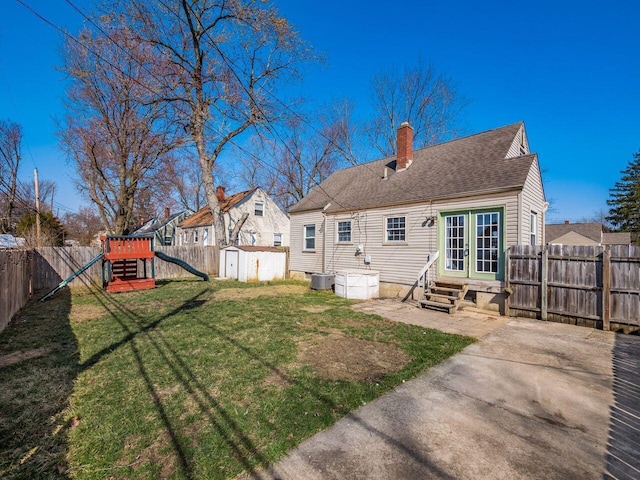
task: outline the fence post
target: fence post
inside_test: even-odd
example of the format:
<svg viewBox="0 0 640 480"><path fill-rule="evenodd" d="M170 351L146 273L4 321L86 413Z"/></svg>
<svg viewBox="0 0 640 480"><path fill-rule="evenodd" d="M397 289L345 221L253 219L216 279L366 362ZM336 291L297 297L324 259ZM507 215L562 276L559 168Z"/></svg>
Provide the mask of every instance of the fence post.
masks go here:
<svg viewBox="0 0 640 480"><path fill-rule="evenodd" d="M605 247L602 256L602 308L603 330L608 332L610 329L610 309L611 287L611 253L609 248Z"/></svg>
<svg viewBox="0 0 640 480"><path fill-rule="evenodd" d="M548 300L548 265L549 255L548 248L546 245L542 247L540 272L541 272L540 298L541 302L541 320L545 321L547 320Z"/></svg>
<svg viewBox="0 0 640 480"><path fill-rule="evenodd" d="M508 318L510 315L510 298L511 294L509 293L510 285L509 281L510 263L510 251L511 247L507 247L506 251L505 260L505 309L504 313Z"/></svg>

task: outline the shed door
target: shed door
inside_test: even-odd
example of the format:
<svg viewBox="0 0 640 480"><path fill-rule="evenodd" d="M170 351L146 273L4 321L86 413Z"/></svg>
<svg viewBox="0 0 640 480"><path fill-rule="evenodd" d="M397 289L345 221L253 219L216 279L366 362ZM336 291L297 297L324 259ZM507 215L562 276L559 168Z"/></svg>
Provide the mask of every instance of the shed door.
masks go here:
<svg viewBox="0 0 640 480"><path fill-rule="evenodd" d="M225 253L225 273L228 278L238 279L238 264L239 252L232 250L227 250Z"/></svg>

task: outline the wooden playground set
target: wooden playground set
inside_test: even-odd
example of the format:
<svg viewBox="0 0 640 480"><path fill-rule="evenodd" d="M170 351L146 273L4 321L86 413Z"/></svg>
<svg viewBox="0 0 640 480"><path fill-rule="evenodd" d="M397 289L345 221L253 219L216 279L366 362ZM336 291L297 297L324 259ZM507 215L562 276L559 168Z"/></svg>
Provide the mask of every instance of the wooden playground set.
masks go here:
<svg viewBox="0 0 640 480"><path fill-rule="evenodd" d="M210 280L208 275L197 270L182 260L154 250L153 236L108 236L102 237L102 252L63 281L56 287L40 299L41 302L46 300L96 263L102 260L102 285L105 290L112 293L139 290L143 290L155 288L155 258L175 264L206 281Z"/></svg>

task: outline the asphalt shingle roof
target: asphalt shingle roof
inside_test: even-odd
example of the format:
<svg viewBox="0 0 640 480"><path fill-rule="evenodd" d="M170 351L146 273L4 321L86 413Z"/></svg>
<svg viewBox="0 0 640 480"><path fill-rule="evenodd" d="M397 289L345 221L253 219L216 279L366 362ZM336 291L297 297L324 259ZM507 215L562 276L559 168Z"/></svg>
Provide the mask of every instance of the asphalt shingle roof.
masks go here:
<svg viewBox="0 0 640 480"><path fill-rule="evenodd" d="M545 241L549 243L571 232L574 232L590 239L598 243L602 242L603 224L596 222L592 222L588 223L548 224L545 227Z"/></svg>
<svg viewBox="0 0 640 480"><path fill-rule="evenodd" d="M395 172L396 157L394 156L337 171L315 188L304 198L290 209L290 214L320 209L331 203L326 212L332 212L370 208L425 201L499 191L511 188L522 188L536 155L532 154L510 158L505 158L522 122L413 151L413 162L405 171ZM383 179L386 166L388 178Z"/></svg>
<svg viewBox="0 0 640 480"><path fill-rule="evenodd" d="M180 227L191 227L208 226L213 224L213 218L209 206L207 205L188 217L179 224ZM227 212L240 202L252 194L257 188L253 188L248 190L231 195L224 198L223 202L219 203L223 213Z"/></svg>

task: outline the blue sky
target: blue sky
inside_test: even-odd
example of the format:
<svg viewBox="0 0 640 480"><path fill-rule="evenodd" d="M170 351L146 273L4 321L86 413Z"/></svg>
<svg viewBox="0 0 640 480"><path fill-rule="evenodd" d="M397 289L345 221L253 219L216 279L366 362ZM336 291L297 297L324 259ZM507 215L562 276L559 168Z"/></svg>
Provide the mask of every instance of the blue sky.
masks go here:
<svg viewBox="0 0 640 480"><path fill-rule="evenodd" d="M349 97L356 105L355 115L364 119L368 114L368 91L371 75L377 70L414 64L421 58L452 78L461 93L471 101L462 119L469 134L524 120L532 150L538 153L543 170L546 194L552 204L547 219L552 222L576 221L605 208L610 189L640 146L640 60L637 21L640 16L640 2L629 0L607 2L547 0L534 2L470 1L406 1L400 2L325 0L318 2L283 0L274 2L307 41L326 56L327 65L310 70L298 92L322 103ZM56 206L61 214L82 204L70 180L73 170L58 148L53 117L61 114L64 76L53 68L58 62L59 34L14 0L3 0L0 22L0 118L10 118L24 126L24 156L22 178L29 178L37 165L41 177L57 181ZM71 31L77 30L82 18L63 0L23 0L56 24Z"/></svg>

